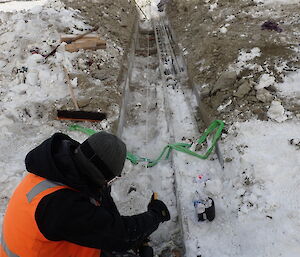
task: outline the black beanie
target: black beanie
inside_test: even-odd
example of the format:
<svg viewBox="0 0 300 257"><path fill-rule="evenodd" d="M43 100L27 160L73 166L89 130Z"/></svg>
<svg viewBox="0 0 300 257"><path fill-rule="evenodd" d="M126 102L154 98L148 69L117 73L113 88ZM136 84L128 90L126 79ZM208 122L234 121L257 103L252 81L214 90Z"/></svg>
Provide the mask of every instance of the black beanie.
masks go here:
<svg viewBox="0 0 300 257"><path fill-rule="evenodd" d="M82 172L97 185L102 186L107 182L118 176L120 176L123 168L126 157L126 146L123 141L114 135L110 134L106 132L98 132L91 136L80 145L75 151L75 157L76 161L81 167Z"/></svg>

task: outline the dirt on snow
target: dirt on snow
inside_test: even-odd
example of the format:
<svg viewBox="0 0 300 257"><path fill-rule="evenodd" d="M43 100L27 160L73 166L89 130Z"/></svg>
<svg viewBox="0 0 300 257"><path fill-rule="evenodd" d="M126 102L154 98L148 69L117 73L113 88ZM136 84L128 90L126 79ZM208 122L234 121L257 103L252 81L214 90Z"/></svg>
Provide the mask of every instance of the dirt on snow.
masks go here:
<svg viewBox="0 0 300 257"><path fill-rule="evenodd" d="M300 41L299 37L300 21L299 16L300 6L296 4L292 5L274 6L265 6L250 0L232 0L212 1L206 0L194 1L174 0L169 2L167 12L178 43L187 63L190 78L193 84L200 92L206 111L210 117L222 119L229 123L240 120L244 121L250 118L255 117L261 120L268 120L267 111L272 100L278 100L290 114L300 116L300 106L296 99L285 100L278 95L274 82L282 82L286 72L293 71L300 68L300 61L297 55ZM262 25L266 22L273 24L278 30L262 29ZM270 83L263 88L263 82Z"/></svg>
<svg viewBox="0 0 300 257"><path fill-rule="evenodd" d="M214 1L202 0L198 1L178 0L173 0L168 3L166 11L181 52L187 64L190 79L195 88L200 92L206 112L211 119L217 118L222 119L229 123L239 120L244 121L254 117L260 120L268 120L267 112L273 100L279 100L290 116L300 115L300 106L296 98L286 100L277 93L278 89L273 84L277 82L282 82L286 73L300 68L300 61L296 53L299 49L299 5L265 6L250 0L241 1L237 0ZM79 72L71 75L77 77L79 86L82 90L82 96L78 101L84 110L100 110L108 113L112 125L111 130L116 130L122 92L121 84L122 74L126 74L127 56L137 17L137 13L133 1L89 0L84 2L77 0L63 0L67 7L78 9L80 14L91 26L100 25L98 32L102 38L107 40L111 55L99 54L92 51L84 51L74 64ZM279 30L261 29L264 22L271 22L278 25ZM65 107L73 107L70 100ZM268 86L260 86L266 82Z"/></svg>
<svg viewBox="0 0 300 257"><path fill-rule="evenodd" d="M131 1L117 0L89 0L85 1L75 0L62 0L66 7L79 10L78 14L92 27L99 25L98 33L102 39L107 40L107 49L94 51L87 50L82 52L73 65L78 72L75 74L71 74L71 78L77 78L80 94L78 104L83 110L92 111L101 111L108 114L108 122L109 126L108 130L115 132L117 128L120 105L122 97L122 90L121 85L122 77L126 72L127 52L130 46L132 36L137 18L137 12L134 5ZM69 100L63 108L74 108L73 103ZM63 32L68 33L68 31Z"/></svg>

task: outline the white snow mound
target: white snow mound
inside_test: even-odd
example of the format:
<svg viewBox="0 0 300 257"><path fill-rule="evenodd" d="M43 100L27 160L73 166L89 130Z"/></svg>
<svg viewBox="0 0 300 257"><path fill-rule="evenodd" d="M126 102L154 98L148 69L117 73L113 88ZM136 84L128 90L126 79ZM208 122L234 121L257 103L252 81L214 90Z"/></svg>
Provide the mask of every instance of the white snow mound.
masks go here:
<svg viewBox="0 0 300 257"><path fill-rule="evenodd" d="M286 113L285 115L285 110L284 108L279 101L272 101L271 105L267 113L267 116L272 119L278 122L282 122L286 120L287 118Z"/></svg>

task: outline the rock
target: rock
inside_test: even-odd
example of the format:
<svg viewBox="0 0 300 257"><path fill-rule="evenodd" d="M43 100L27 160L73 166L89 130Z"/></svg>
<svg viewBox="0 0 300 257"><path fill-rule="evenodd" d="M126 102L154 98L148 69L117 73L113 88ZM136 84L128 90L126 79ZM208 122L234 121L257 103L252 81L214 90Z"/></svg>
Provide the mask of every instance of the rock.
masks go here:
<svg viewBox="0 0 300 257"><path fill-rule="evenodd" d="M264 121L268 120L268 118L267 114L263 109L259 108L255 109L253 111L254 115L255 114L259 117L256 117L260 120Z"/></svg>
<svg viewBox="0 0 300 257"><path fill-rule="evenodd" d="M247 81L246 81L238 88L237 93L236 91L233 95L237 97L241 98L248 94L251 90L251 84Z"/></svg>
<svg viewBox="0 0 300 257"><path fill-rule="evenodd" d="M267 90L263 88L258 90L257 91L256 98L260 101L265 103L267 102L271 102L273 99L273 95Z"/></svg>
<svg viewBox="0 0 300 257"><path fill-rule="evenodd" d="M224 94L226 93L223 92L217 92L217 94L213 97L211 97L211 102L214 109L218 108L221 104L231 96L231 93Z"/></svg>
<svg viewBox="0 0 300 257"><path fill-rule="evenodd" d="M77 62L78 62L78 68L82 70L83 70L87 69L88 65L87 67L86 60L82 59L84 58L79 58Z"/></svg>
<svg viewBox="0 0 300 257"><path fill-rule="evenodd" d="M268 74L264 74L260 77L258 85L255 86L256 91L257 90L261 89L266 88L274 84L275 82L275 77L271 76Z"/></svg>
<svg viewBox="0 0 300 257"><path fill-rule="evenodd" d="M95 71L91 74L93 78L101 80L106 80L109 76L107 71L103 70L98 70L96 71Z"/></svg>
<svg viewBox="0 0 300 257"><path fill-rule="evenodd" d="M226 157L224 161L227 162L232 162L234 160L232 158L228 157Z"/></svg>
<svg viewBox="0 0 300 257"><path fill-rule="evenodd" d="M237 75L236 71L227 71L221 74L221 75L213 87L212 92L210 93L214 94L219 90L225 89L231 87L233 87L237 79Z"/></svg>
<svg viewBox="0 0 300 257"><path fill-rule="evenodd" d="M277 88L273 85L270 85L267 89L268 91L273 92L277 92Z"/></svg>
<svg viewBox="0 0 300 257"><path fill-rule="evenodd" d="M285 115L285 110L284 108L279 101L272 101L271 105L267 113L267 116L272 119L278 122L282 122L286 120L287 118L286 113Z"/></svg>
<svg viewBox="0 0 300 257"><path fill-rule="evenodd" d="M252 36L252 40L257 41L259 41L261 39L261 35L260 34L256 34Z"/></svg>
<svg viewBox="0 0 300 257"><path fill-rule="evenodd" d="M290 106L289 111L296 112L300 112L300 105L295 105L291 107Z"/></svg>
<svg viewBox="0 0 300 257"><path fill-rule="evenodd" d="M206 97L210 94L211 90L209 86L207 86L203 88L202 87L200 92L201 96L202 97Z"/></svg>
<svg viewBox="0 0 300 257"><path fill-rule="evenodd" d="M254 96L248 96L246 99L250 102L255 102L253 103L260 101Z"/></svg>
<svg viewBox="0 0 300 257"><path fill-rule="evenodd" d="M127 21L122 21L120 24L120 26L125 28L128 27Z"/></svg>

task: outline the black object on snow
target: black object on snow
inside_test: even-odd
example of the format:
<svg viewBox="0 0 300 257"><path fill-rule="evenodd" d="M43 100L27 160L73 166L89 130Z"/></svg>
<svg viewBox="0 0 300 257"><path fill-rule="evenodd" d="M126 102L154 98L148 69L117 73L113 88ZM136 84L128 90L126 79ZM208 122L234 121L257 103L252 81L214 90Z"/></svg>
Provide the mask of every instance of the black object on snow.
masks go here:
<svg viewBox="0 0 300 257"><path fill-rule="evenodd" d="M107 117L106 113L98 112L79 111L58 110L57 110L57 118L63 120L83 121L99 122L107 118Z"/></svg>
<svg viewBox="0 0 300 257"><path fill-rule="evenodd" d="M261 26L262 30L274 30L280 33L284 30L283 29L279 27L277 23L272 21L268 21L264 22Z"/></svg>
<svg viewBox="0 0 300 257"><path fill-rule="evenodd" d="M208 200L204 200L194 201L194 205L196 209L198 220L199 221L203 221L207 220L209 221L213 221L215 217L215 207L214 200L211 198L206 199Z"/></svg>
<svg viewBox="0 0 300 257"><path fill-rule="evenodd" d="M169 0L162 0L157 4L158 10L159 12L163 12L164 10L165 3L166 4L167 4Z"/></svg>
<svg viewBox="0 0 300 257"><path fill-rule="evenodd" d="M142 257L152 257L154 256L154 252L152 247L148 245L143 245L145 246L141 246L139 250L139 256Z"/></svg>

